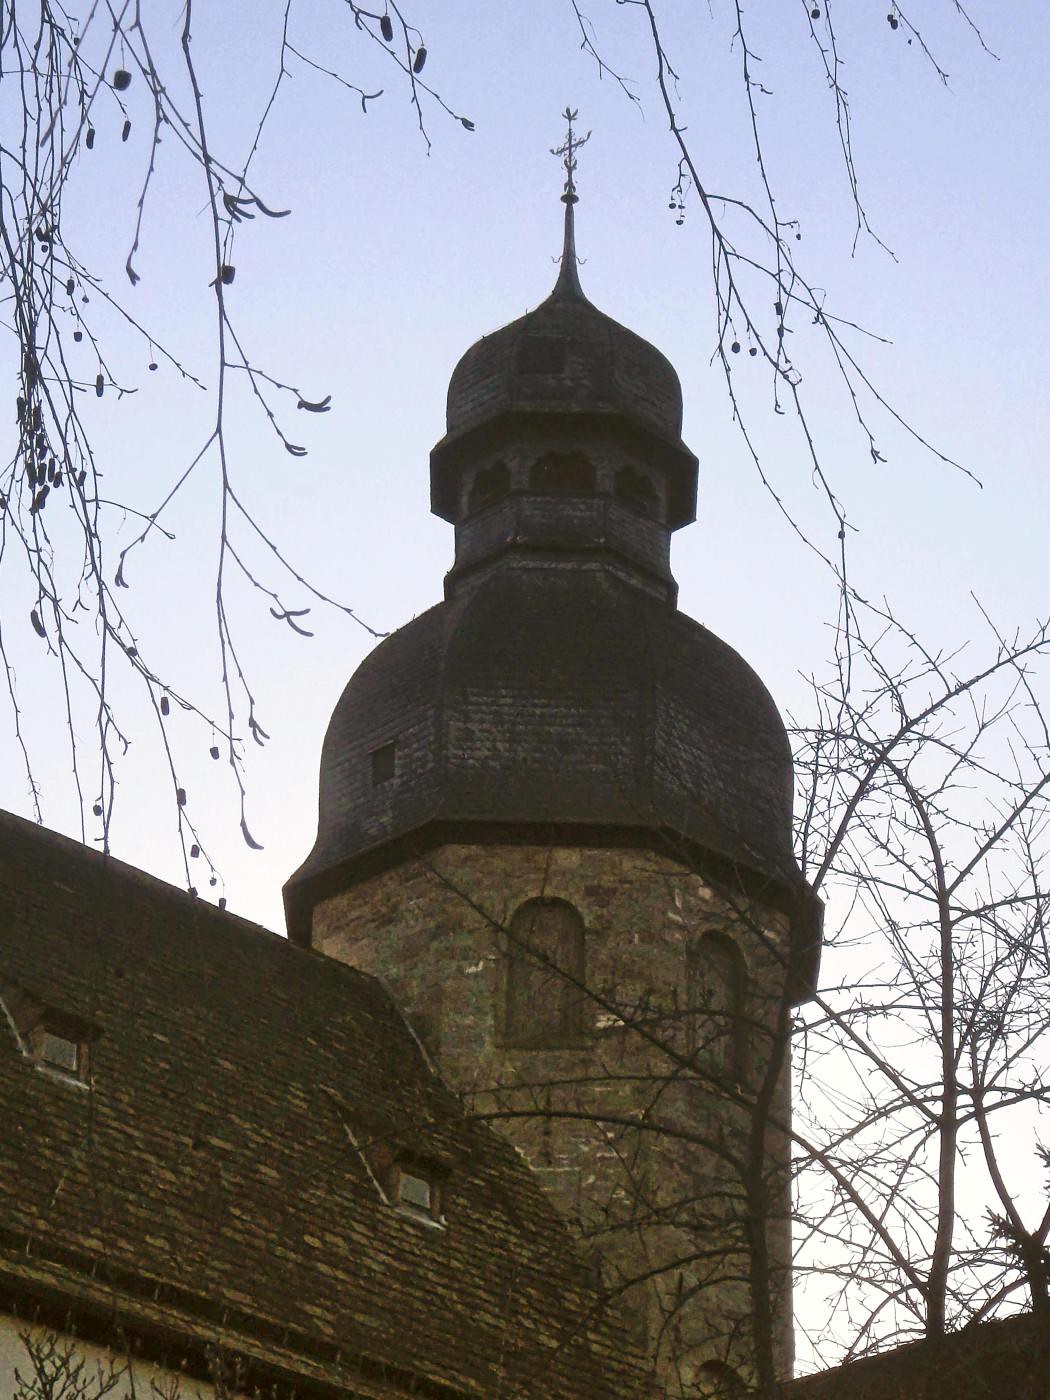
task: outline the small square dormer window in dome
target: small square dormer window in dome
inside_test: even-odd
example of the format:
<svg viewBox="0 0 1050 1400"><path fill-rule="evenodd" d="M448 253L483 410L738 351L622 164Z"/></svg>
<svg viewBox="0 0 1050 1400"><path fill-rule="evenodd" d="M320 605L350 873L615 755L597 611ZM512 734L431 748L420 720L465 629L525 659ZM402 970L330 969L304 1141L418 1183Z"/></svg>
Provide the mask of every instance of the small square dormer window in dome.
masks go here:
<svg viewBox="0 0 1050 1400"><path fill-rule="evenodd" d="M397 771L397 746L395 741L391 741L371 751L370 757L372 786L377 786L390 781L395 778Z"/></svg>
<svg viewBox="0 0 1050 1400"><path fill-rule="evenodd" d="M561 375L565 369L565 342L557 337L534 335L527 335L518 343L517 368L520 373L531 375Z"/></svg>

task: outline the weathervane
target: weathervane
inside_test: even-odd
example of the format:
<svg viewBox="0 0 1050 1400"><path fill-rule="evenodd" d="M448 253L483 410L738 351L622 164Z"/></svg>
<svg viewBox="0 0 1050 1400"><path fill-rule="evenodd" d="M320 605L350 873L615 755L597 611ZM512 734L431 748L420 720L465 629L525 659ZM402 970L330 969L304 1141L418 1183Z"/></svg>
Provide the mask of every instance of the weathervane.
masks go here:
<svg viewBox="0 0 1050 1400"><path fill-rule="evenodd" d="M575 188L574 175L577 163L576 158L576 151L590 139L591 131L579 139L574 135L573 124L579 113L568 106L562 114L567 123L567 138L559 148L551 148L551 154L562 159L566 174L562 201L567 204L575 204L578 199Z"/></svg>

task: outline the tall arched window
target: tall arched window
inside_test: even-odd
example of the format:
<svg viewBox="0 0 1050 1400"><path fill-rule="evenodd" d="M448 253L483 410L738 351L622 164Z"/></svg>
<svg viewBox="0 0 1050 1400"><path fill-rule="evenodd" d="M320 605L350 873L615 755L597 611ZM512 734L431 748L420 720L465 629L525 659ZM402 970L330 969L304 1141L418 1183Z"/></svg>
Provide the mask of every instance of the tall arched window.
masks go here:
<svg viewBox="0 0 1050 1400"><path fill-rule="evenodd" d="M472 482L468 498L467 513L471 515L507 495L510 489L510 473L504 461L497 461L479 471Z"/></svg>
<svg viewBox="0 0 1050 1400"><path fill-rule="evenodd" d="M688 994L693 1049L711 1069L741 1083L746 1076L748 1039L746 1021L747 977L746 965L737 944L722 932L710 932L703 935L689 951Z"/></svg>
<svg viewBox="0 0 1050 1400"><path fill-rule="evenodd" d="M583 1002L581 988L585 973L584 925L579 914L569 903L554 899L534 899L519 907L509 925L507 942L503 1039L509 1045L524 1048L541 1048L574 1043L583 1031Z"/></svg>
<svg viewBox="0 0 1050 1400"><path fill-rule="evenodd" d="M550 451L533 463L530 469L530 490L552 492L585 493L593 491L595 486L595 469L593 463L582 453L575 451L558 452Z"/></svg>

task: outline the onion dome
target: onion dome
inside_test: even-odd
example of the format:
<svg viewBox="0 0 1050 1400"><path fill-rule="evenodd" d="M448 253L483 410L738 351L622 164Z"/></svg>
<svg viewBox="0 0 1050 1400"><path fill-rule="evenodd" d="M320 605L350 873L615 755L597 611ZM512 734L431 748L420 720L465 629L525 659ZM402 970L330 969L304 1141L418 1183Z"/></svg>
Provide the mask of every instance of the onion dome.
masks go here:
<svg viewBox="0 0 1050 1400"><path fill-rule="evenodd" d="M453 372L447 396L447 425L450 438L504 412L616 413L634 420L641 426L677 444L682 428L682 394L678 375L666 357L651 344L593 306L580 286L574 243L573 204L565 204L566 229L560 276L550 296L535 310L482 339L465 352Z"/></svg>
<svg viewBox="0 0 1050 1400"><path fill-rule="evenodd" d="M668 478L668 512L671 529L696 519L696 460L681 441L682 395L679 377L668 359L647 341L595 307L584 294L578 277L574 224L575 192L566 195L563 251L559 276L551 294L533 311L476 342L462 357L452 373L447 398L447 434L431 453L432 507L437 515L454 521L461 469L500 437L560 421L567 427L600 428L611 424L661 465Z"/></svg>

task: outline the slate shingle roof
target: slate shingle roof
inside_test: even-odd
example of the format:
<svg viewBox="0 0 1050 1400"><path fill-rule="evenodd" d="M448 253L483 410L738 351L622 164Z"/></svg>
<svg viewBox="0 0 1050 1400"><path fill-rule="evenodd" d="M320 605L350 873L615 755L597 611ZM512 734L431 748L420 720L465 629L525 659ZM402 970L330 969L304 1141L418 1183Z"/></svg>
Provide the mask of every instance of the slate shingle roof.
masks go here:
<svg viewBox="0 0 1050 1400"><path fill-rule="evenodd" d="M222 1319L244 1346L306 1375L325 1375L347 1394L393 1395L375 1380L387 1368L399 1368L425 1392L447 1395L597 1397L638 1394L636 1371L610 1327L593 1321L594 1290L564 1228L520 1157L491 1131L464 1119L457 1100L430 1068L386 991L374 980L25 821L0 815L0 982L92 1028L91 1092L43 1072L21 1053L12 1026L0 1012L0 1284L114 1299L126 1315L198 1335ZM347 1130L366 1148L383 1142L431 1159L448 1170L445 1230L422 1225L385 1204Z"/></svg>
<svg viewBox="0 0 1050 1400"><path fill-rule="evenodd" d="M1050 1317L1027 1314L971 1326L938 1339L916 1343L791 1382L783 1387L783 1400L1046 1400L1050 1393Z"/></svg>

